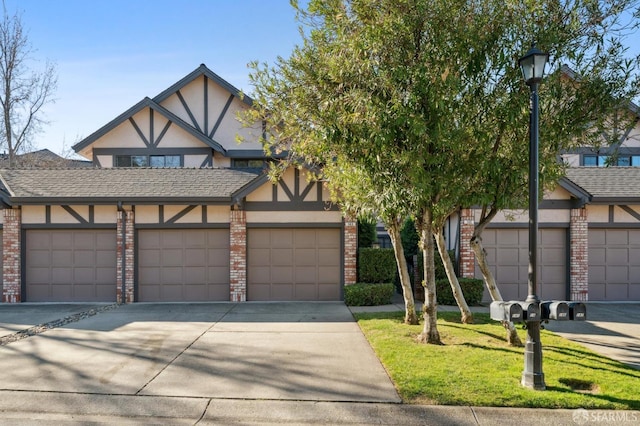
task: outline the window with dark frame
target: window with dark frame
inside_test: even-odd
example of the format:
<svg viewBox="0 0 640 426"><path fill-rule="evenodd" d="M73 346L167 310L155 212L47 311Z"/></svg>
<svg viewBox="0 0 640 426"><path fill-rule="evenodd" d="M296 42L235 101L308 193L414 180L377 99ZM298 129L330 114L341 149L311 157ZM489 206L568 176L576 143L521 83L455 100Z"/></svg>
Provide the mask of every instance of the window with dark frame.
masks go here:
<svg viewBox="0 0 640 426"><path fill-rule="evenodd" d="M176 155L116 155L114 163L114 167L152 167L156 168L169 167L181 167L181 155Z"/></svg>
<svg viewBox="0 0 640 426"><path fill-rule="evenodd" d="M233 159L232 164L233 168L264 168L266 165L266 159Z"/></svg>

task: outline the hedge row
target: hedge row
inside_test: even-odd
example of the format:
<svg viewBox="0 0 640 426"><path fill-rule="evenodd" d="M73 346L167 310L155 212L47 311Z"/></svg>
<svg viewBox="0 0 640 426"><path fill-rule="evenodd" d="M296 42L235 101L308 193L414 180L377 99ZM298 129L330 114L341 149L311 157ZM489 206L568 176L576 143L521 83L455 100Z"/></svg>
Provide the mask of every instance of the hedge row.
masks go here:
<svg viewBox="0 0 640 426"><path fill-rule="evenodd" d="M349 306L373 306L391 304L394 291L394 286L392 283L374 284L359 283L359 284L348 285L344 287L344 296L345 304Z"/></svg>

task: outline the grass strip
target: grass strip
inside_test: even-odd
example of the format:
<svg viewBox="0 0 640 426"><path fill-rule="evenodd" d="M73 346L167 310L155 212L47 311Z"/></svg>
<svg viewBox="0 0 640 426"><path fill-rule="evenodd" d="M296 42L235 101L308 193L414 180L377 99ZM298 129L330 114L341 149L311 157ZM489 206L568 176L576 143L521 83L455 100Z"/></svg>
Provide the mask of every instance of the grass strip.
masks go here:
<svg viewBox="0 0 640 426"><path fill-rule="evenodd" d="M621 363L595 353L584 347L546 330L542 330L543 368L547 388L544 392L531 390L520 386L525 350L508 346L505 341L505 333L500 324L490 319L488 314L474 314L475 325L462 325L458 312L439 312L438 327L444 346L416 343L416 337L422 330L422 326L410 326L402 324L403 312L354 313L363 332L388 372L405 403L424 404L548 408L626 409L640 410L640 371ZM523 343L526 338L526 330L518 330Z"/></svg>

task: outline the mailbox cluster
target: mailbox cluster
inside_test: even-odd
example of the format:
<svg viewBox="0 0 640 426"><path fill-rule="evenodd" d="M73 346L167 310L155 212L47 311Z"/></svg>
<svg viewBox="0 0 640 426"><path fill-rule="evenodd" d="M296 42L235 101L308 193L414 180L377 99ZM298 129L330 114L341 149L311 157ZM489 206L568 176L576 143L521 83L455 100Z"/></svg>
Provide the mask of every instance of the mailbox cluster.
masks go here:
<svg viewBox="0 0 640 426"><path fill-rule="evenodd" d="M586 321L586 304L579 302L557 301L530 302L512 301L500 301L498 302L492 302L490 306L490 315L493 320L515 322L526 322L556 320L569 320Z"/></svg>

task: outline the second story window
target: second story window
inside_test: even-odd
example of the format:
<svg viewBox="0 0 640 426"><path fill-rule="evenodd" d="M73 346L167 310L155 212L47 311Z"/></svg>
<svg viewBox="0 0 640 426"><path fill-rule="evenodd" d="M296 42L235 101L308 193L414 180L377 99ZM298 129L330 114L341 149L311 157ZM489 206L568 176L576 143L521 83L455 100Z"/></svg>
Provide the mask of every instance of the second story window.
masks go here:
<svg viewBox="0 0 640 426"><path fill-rule="evenodd" d="M265 159L232 159L232 168L261 168L265 167L266 163Z"/></svg>
<svg viewBox="0 0 640 426"><path fill-rule="evenodd" d="M181 167L181 155L153 155L149 156L145 155L116 155L114 163L115 167Z"/></svg>
<svg viewBox="0 0 640 426"><path fill-rule="evenodd" d="M612 166L623 167L636 167L640 166L640 155L619 155L615 156L603 155L583 155L583 166L592 167L608 167Z"/></svg>

